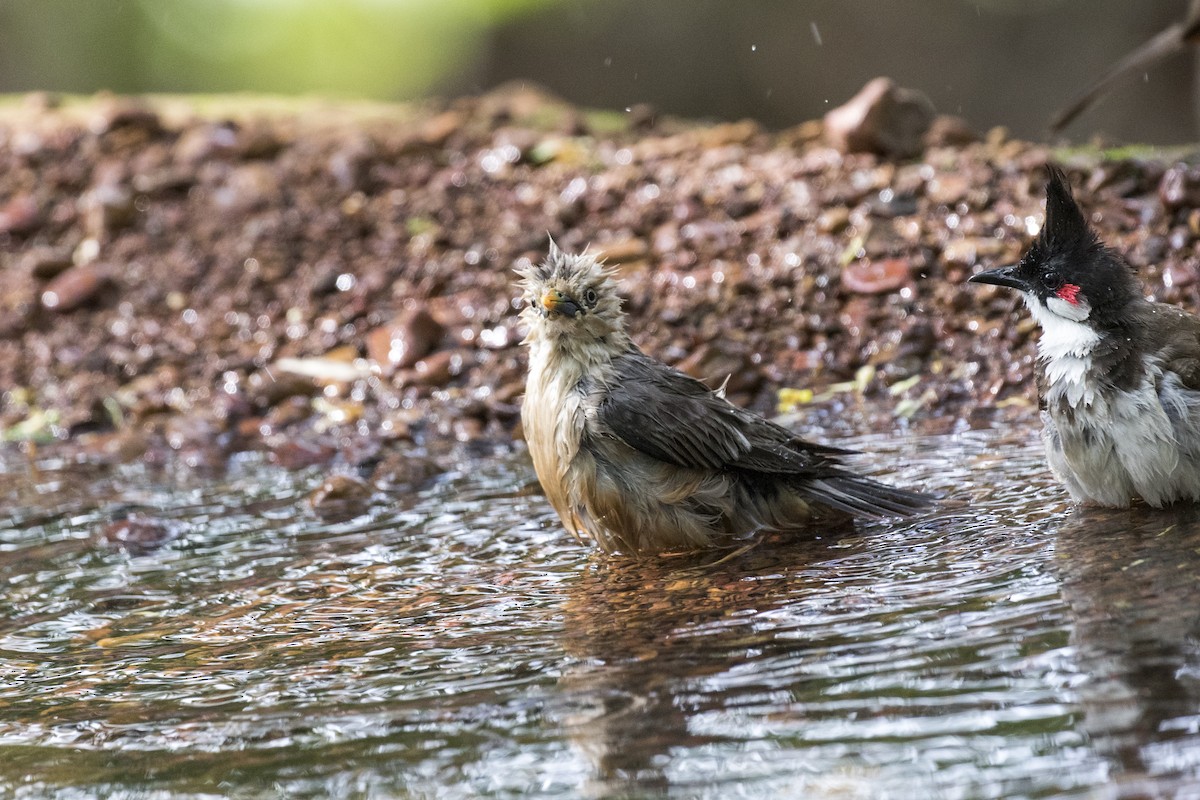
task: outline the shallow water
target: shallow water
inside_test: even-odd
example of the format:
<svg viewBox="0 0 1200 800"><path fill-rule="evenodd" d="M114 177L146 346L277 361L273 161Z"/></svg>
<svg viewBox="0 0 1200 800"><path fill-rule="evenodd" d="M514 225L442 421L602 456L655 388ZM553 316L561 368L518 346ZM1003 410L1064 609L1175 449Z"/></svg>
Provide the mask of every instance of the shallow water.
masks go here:
<svg viewBox="0 0 1200 800"><path fill-rule="evenodd" d="M886 479L944 493L944 507L917 520L861 524L850 534L802 543L769 542L719 563L717 556L636 561L601 557L569 539L530 484L533 475L524 453L470 461L411 494L379 493L352 518L323 522L304 499L325 476L317 471L289 473L246 457L217 479L149 469L6 461L0 482L0 797L695 797L916 798L1200 796L1200 524L1197 511L1075 512L1048 475L1036 443L983 432L952 437L857 440L851 444L886 456L858 462L905 465ZM102 540L106 523L136 510L167 522L173 540L131 551Z"/></svg>

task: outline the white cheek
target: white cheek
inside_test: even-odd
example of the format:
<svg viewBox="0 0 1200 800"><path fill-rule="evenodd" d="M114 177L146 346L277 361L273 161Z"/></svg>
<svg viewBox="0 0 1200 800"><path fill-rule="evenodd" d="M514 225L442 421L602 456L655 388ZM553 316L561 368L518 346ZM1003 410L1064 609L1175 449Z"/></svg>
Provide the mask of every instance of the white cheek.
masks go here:
<svg viewBox="0 0 1200 800"><path fill-rule="evenodd" d="M1057 297L1050 297L1046 302L1046 307L1053 313L1063 318L1077 322L1081 322L1087 319L1090 313L1090 307L1085 301L1080 301L1074 304Z"/></svg>
<svg viewBox="0 0 1200 800"><path fill-rule="evenodd" d="M1025 293L1025 301L1033 317L1043 330L1039 343L1039 351L1043 359L1050 361L1062 358L1081 358L1089 356L1099 341L1099 334L1083 322L1090 312L1090 307L1083 303L1076 306L1058 298L1051 298L1045 304L1033 293Z"/></svg>

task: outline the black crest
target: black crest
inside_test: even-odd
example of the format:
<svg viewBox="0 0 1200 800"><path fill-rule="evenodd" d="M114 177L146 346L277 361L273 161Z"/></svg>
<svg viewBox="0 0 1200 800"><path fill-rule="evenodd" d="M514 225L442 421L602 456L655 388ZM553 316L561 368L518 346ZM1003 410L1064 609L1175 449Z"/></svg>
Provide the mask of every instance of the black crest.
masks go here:
<svg viewBox="0 0 1200 800"><path fill-rule="evenodd" d="M1097 235L1090 227L1074 198L1065 174L1057 167L1048 164L1048 179L1046 185L1046 220L1036 243L1043 257L1059 254L1073 254L1092 249L1098 245Z"/></svg>

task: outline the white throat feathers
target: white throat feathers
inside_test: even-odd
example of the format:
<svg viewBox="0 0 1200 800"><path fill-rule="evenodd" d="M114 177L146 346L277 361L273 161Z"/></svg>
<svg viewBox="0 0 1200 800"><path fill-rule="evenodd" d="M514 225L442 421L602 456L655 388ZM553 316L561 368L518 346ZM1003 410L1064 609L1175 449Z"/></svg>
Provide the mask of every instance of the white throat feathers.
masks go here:
<svg viewBox="0 0 1200 800"><path fill-rule="evenodd" d="M1050 399L1064 398L1071 407L1091 406L1095 399L1095 392L1086 386L1086 378L1092 364L1092 354L1100 340L1099 334L1085 322L1090 313L1090 308L1085 301L1074 303L1052 296L1045 303L1033 293L1026 292L1023 299L1042 331L1038 344L1039 356L1043 364L1049 388Z"/></svg>

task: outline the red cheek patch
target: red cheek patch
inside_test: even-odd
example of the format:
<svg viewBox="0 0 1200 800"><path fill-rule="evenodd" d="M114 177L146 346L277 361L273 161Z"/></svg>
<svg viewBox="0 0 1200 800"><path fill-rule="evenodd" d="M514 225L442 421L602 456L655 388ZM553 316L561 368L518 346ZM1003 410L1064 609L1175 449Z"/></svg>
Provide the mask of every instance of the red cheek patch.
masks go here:
<svg viewBox="0 0 1200 800"><path fill-rule="evenodd" d="M1078 294L1080 290L1080 286L1066 282L1057 292L1057 297L1073 305L1079 305Z"/></svg>

